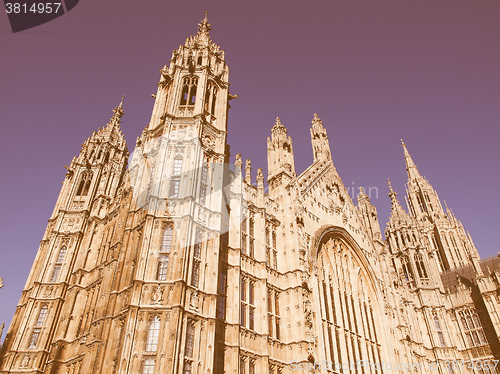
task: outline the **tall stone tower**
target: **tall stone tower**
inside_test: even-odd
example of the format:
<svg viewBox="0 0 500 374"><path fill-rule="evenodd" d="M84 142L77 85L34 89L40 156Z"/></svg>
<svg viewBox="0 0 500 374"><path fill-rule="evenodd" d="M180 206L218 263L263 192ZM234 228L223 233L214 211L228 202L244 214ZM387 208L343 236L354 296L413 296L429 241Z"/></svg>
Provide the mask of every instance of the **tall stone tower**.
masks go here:
<svg viewBox="0 0 500 374"><path fill-rule="evenodd" d="M1 354L1 372L91 373L220 372L213 358L224 354L220 341L225 333L218 320L225 317L225 245L228 217L224 191L227 176L224 165L229 156L226 140L228 101L235 96L229 95L228 70L222 50L210 40L210 26L205 17L199 25L198 33L173 52L170 63L162 68L150 124L138 139L128 170L126 170L129 153L119 126L123 111L121 102L108 125L94 134L84 143L79 156L72 161L14 318Z"/></svg>

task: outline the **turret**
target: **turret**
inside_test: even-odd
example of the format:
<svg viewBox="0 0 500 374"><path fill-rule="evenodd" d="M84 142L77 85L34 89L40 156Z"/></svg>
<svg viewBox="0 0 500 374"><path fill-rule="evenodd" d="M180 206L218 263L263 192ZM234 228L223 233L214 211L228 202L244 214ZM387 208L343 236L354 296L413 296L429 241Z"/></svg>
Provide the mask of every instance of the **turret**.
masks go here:
<svg viewBox="0 0 500 374"><path fill-rule="evenodd" d="M323 126L322 121L315 112L312 122L311 135L312 148L313 148L314 161L321 160L331 160L331 153L328 139L327 135L326 130Z"/></svg>
<svg viewBox="0 0 500 374"><path fill-rule="evenodd" d="M380 225L379 225L376 207L372 205L370 199L361 186L360 191L357 198L359 208L362 214L364 221L369 233L373 239L381 239Z"/></svg>
<svg viewBox="0 0 500 374"><path fill-rule="evenodd" d="M286 184L296 177L294 162L292 139L287 133L287 130L278 117L271 131L271 137L267 137L268 169L268 182L272 188L276 187L279 184Z"/></svg>
<svg viewBox="0 0 500 374"><path fill-rule="evenodd" d="M124 115L122 101L113 111L113 115L107 125L90 136L83 144L79 155L73 159L67 169L66 177L52 217L61 209L68 211L74 210L79 211L86 209L92 209L92 205L97 197L102 197L108 199L114 197L123 178L129 154L126 142L120 128L121 117Z"/></svg>
<svg viewBox="0 0 500 374"><path fill-rule="evenodd" d="M146 131L152 137L169 133L172 123L181 118L192 118L192 123L209 125L220 131L227 131L227 117L228 101L238 96L229 94L229 69L224 59L224 53L219 46L212 42L209 33L211 29L206 17L198 25L198 33L187 38L184 45L173 51L169 64L160 69L160 79L155 97L155 102L150 123ZM224 149L216 147L218 153L224 153Z"/></svg>

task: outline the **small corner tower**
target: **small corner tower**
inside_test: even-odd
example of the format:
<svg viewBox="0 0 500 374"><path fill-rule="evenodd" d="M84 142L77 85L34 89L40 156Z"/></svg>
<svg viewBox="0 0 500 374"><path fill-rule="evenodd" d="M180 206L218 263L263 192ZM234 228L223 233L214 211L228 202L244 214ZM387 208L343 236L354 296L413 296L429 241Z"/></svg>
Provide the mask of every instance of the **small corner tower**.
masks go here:
<svg viewBox="0 0 500 374"><path fill-rule="evenodd" d="M268 182L272 187L276 186L275 181L280 180L280 184L286 184L296 177L294 162L292 139L288 136L286 128L281 122L279 116L271 130L271 137L267 137L268 169Z"/></svg>
<svg viewBox="0 0 500 374"><path fill-rule="evenodd" d="M312 148L313 148L314 161L321 160L331 160L331 153L328 139L326 130L323 126L322 120L318 116L315 112L312 122L311 135Z"/></svg>

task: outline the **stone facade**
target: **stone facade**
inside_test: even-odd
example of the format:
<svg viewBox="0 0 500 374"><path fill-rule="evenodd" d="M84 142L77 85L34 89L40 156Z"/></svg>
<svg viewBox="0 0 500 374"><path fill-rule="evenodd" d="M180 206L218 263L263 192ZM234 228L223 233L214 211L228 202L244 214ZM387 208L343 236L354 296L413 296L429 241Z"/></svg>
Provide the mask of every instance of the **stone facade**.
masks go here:
<svg viewBox="0 0 500 374"><path fill-rule="evenodd" d="M393 189L388 189L393 210L383 238L376 209L362 189L355 203L350 197L333 163L326 131L319 116L314 115L310 130L314 161L300 176L295 173L293 145L284 125L277 119L268 138L268 173L266 182L261 168L253 185L250 161L236 155L232 164L226 139L229 102L237 97L229 92L229 70L222 50L209 39L210 26L205 18L199 25L199 32L174 51L170 63L162 68L150 124L137 140L135 150L131 156L119 125L124 112L120 102L108 124L85 141L79 155L72 160L0 355L0 373L229 373L236 374L318 372L350 373L406 372L410 364L417 373L493 373L494 360L500 357L499 335L500 258L481 261L470 236L449 209L444 210L434 188L420 175L403 142L408 175L408 214L401 206Z"/></svg>

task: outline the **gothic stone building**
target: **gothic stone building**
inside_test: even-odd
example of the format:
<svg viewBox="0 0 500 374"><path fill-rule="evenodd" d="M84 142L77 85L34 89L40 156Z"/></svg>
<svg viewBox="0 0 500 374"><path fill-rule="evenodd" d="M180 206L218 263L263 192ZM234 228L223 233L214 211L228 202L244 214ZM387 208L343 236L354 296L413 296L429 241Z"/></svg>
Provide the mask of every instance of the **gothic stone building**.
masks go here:
<svg viewBox="0 0 500 374"><path fill-rule="evenodd" d="M237 97L229 92L229 70L222 50L209 39L210 26L205 18L199 25L199 32L174 51L170 63L162 68L150 124L142 133L131 156L120 128L122 104L117 107L109 123L85 141L79 155L72 160L0 355L0 373L86 374L90 373L235 374L409 372L430 373L494 373L494 360L500 358L500 301L500 258L481 261L470 236L450 210L444 210L434 188L419 172L403 143L408 176L406 213L390 187L392 212L383 238L376 210L363 190L353 203L334 166L325 127L315 114L310 130L314 161L300 176L295 173L292 140L278 118L268 139L268 178L259 168L255 185L251 178L251 161L243 162L239 154L232 161L226 139L229 101Z"/></svg>

